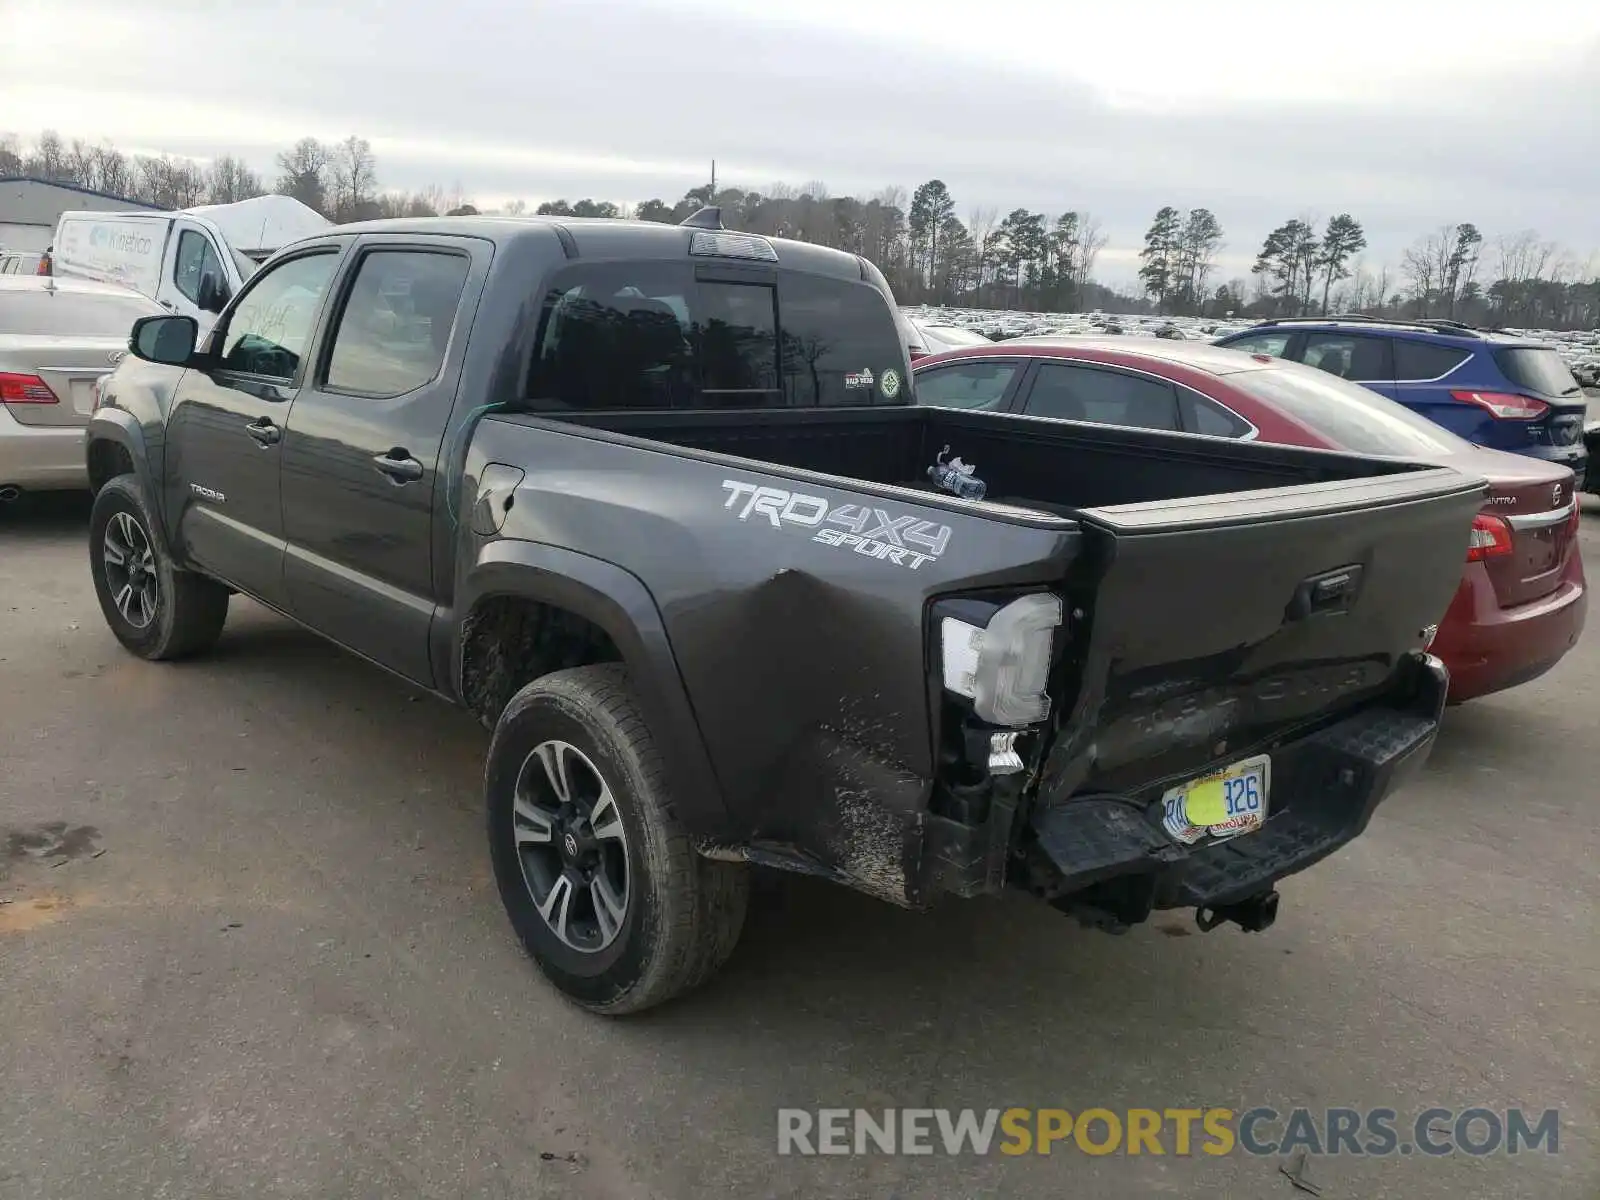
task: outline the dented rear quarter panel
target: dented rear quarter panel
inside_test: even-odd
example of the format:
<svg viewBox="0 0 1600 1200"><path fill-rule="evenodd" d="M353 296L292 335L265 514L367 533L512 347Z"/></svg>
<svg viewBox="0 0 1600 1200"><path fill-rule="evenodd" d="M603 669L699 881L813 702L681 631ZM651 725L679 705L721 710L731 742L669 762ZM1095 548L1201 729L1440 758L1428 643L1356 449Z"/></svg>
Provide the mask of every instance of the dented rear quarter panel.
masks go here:
<svg viewBox="0 0 1600 1200"><path fill-rule="evenodd" d="M963 502L699 452L525 416L487 417L473 435L467 466L468 506L484 466L498 461L526 471L500 532L491 538L467 532L476 543L466 561L480 561L496 540L517 540L599 556L640 580L656 604L725 805L725 825L697 832L735 844L763 842L786 846L871 892L904 902L905 881L897 875L908 832L927 806L934 769L932 702L938 682L925 631L926 606L941 594L1053 583L1078 550L1081 534L1073 522L1034 514L1007 516ZM839 544L848 526L826 516L847 507L866 514L862 542Z"/></svg>

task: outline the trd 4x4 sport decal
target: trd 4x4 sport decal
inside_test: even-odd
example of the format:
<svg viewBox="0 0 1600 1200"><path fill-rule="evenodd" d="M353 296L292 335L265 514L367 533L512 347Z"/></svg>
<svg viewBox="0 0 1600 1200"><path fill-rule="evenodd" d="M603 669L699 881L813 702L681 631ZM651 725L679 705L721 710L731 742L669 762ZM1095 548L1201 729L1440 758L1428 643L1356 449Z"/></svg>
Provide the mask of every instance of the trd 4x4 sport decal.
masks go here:
<svg viewBox="0 0 1600 1200"><path fill-rule="evenodd" d="M914 570L940 557L948 546L952 532L951 527L908 515L892 515L884 509L853 504L833 505L828 498L741 481L723 480L722 487L727 494L724 508L735 512L739 520L764 519L775 528L796 527L813 531L811 540Z"/></svg>

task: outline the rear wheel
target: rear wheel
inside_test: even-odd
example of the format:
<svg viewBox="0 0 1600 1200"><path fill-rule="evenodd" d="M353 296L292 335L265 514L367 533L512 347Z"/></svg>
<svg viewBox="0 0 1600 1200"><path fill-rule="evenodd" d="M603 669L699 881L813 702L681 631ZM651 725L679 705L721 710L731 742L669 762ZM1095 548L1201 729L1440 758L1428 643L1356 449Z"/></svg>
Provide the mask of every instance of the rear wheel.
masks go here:
<svg viewBox="0 0 1600 1200"><path fill-rule="evenodd" d="M749 885L745 866L700 858L677 821L654 740L637 709L623 666L604 664L551 673L519 690L497 723L486 772L490 847L499 890L511 923L543 974L567 997L596 1012L618 1015L653 1007L704 982L726 960L738 942Z"/></svg>
<svg viewBox="0 0 1600 1200"><path fill-rule="evenodd" d="M214 581L176 568L162 543L153 533L157 527L136 477L126 473L109 480L96 495L90 519L90 566L95 589L108 626L126 649L148 660L172 659L202 652L213 646L226 620L229 591Z"/></svg>

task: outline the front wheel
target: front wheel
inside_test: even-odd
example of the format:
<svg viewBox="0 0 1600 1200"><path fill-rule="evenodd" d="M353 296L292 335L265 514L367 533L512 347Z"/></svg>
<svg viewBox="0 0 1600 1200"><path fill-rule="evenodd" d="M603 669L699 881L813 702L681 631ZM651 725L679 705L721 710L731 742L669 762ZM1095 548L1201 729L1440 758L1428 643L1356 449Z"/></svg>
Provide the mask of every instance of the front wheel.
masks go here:
<svg viewBox="0 0 1600 1200"><path fill-rule="evenodd" d="M593 1011L617 1015L648 1009L698 985L711 976L734 950L744 919L749 880L745 866L700 858L676 819L657 750L620 665L604 664L551 673L519 690L497 722L486 771L490 849L499 890L511 923L543 974L567 997Z"/></svg>
<svg viewBox="0 0 1600 1200"><path fill-rule="evenodd" d="M128 473L109 480L96 495L91 513L89 547L92 580L106 621L121 644L131 652L149 660L172 659L202 652L214 645L226 620L229 592L218 583L175 567L167 550L153 531L158 528L136 477Z"/></svg>

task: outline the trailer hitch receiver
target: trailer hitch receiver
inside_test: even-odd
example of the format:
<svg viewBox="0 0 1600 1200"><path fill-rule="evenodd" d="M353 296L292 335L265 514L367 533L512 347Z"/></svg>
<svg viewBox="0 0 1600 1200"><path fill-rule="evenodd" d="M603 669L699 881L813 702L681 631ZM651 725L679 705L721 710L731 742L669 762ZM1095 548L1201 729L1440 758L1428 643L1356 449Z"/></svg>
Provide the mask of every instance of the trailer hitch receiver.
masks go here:
<svg viewBox="0 0 1600 1200"><path fill-rule="evenodd" d="M1196 910L1196 922L1201 931L1208 932L1226 922L1233 922L1248 932L1261 932L1272 926L1276 918L1280 896L1275 890L1270 890L1234 903L1201 907Z"/></svg>

